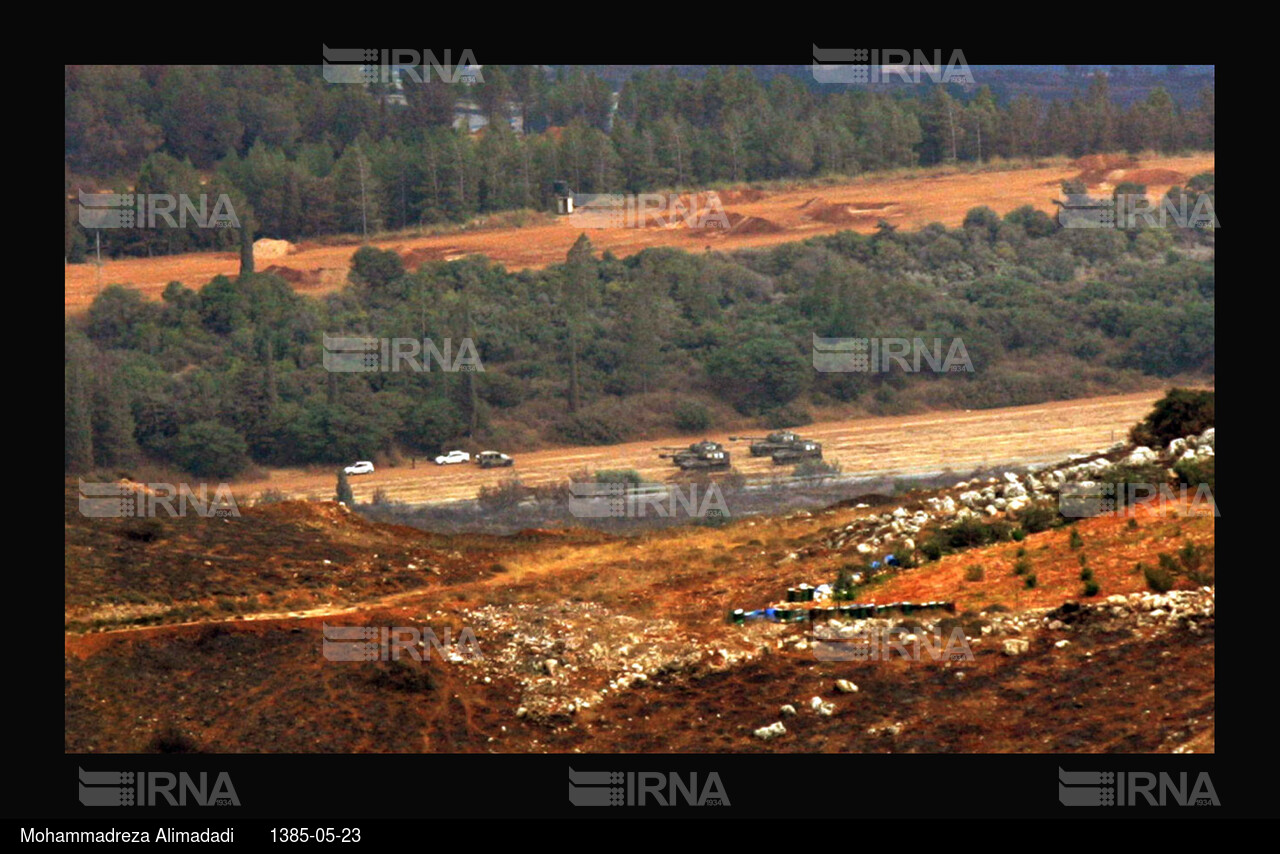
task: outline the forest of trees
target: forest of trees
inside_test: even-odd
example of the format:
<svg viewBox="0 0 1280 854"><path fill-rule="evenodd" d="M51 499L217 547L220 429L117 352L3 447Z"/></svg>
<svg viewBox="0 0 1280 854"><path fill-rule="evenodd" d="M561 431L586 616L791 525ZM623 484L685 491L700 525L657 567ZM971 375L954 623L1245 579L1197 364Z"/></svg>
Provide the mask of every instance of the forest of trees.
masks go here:
<svg viewBox="0 0 1280 854"><path fill-rule="evenodd" d="M437 81L404 87L405 105L391 104L375 90L323 82L316 66L68 66L65 71L65 188L70 198L77 189L227 195L255 235L294 240L311 236L402 229L513 209L549 209L552 181L564 179L578 192L628 192L858 173L894 167L1115 151L1213 149L1214 95L1206 88L1194 104L1180 105L1162 88L1123 109L1113 102L1105 75L1093 76L1073 99L1044 101L1023 94L999 104L990 89L929 86L887 91L821 91L785 74L760 83L747 68L711 69L697 80L666 71L638 71L620 88L615 109L610 84L578 68L551 73L536 66L485 66L482 82L469 87ZM102 229L103 253L142 255L231 247L239 237L228 229ZM493 122L480 134L453 129L458 96L473 100ZM91 238L78 223L69 197L64 232L66 258L82 261ZM512 131L507 118L520 116L524 132Z"/></svg>
<svg viewBox="0 0 1280 854"><path fill-rule="evenodd" d="M1000 217L988 208L975 208L956 230L934 225L909 233L884 225L873 235L845 232L761 250L723 254L654 249L623 259L596 253L583 235L560 266L514 273L477 256L407 271L396 253L365 246L354 254L349 287L322 299L302 297L270 273L217 278L197 291L175 281L155 303L120 285L105 288L85 317L68 320L65 331L65 469L71 471L110 470L154 460L203 477L234 475L253 465L330 464L439 450L464 438L507 447L545 442L604 443L625 440L656 410L663 419L732 410L770 424L803 424L809 405L854 401L867 411L892 414L920 404L974 408L1069 398L1144 377L1214 372L1214 233L1180 228L1069 229L1029 206ZM974 366L973 374L818 373L809 362L812 336L962 338ZM476 342L484 372L331 373L321 363L325 333ZM1212 176L1204 174L1173 194L1214 194Z"/></svg>

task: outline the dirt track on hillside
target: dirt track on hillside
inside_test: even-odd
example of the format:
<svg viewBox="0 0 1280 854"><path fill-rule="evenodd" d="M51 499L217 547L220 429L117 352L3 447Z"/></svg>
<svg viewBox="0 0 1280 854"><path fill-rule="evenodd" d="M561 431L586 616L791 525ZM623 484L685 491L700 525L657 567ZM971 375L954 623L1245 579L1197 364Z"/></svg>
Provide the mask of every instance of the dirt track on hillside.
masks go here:
<svg viewBox="0 0 1280 854"><path fill-rule="evenodd" d="M846 474L899 476L952 470L960 474L989 465L1058 460L1073 452L1091 451L1127 437L1128 428L1142 419L1162 393L1150 391L1121 395L988 410L960 411L818 423L802 429L801 434L823 442L825 460L839 463ZM636 469L649 481L669 480L677 471L669 461L659 459L655 446L686 445L700 437L685 436L607 446L558 448L518 455L513 468L481 470L473 465L440 466L419 458L416 467L382 468L375 475L350 478L357 501L366 503L380 487L391 500L415 503L473 499L479 488L517 475L526 486L558 482L577 470ZM286 469L271 472L268 480L238 485L236 490L252 494L275 488L294 498L332 499L335 482L334 471ZM713 432L706 437L728 443L735 468L748 476L789 475L791 467L775 466L768 457L752 458L743 442L729 443L727 435Z"/></svg>
<svg viewBox="0 0 1280 854"><path fill-rule="evenodd" d="M984 204L1003 214L1026 204L1052 213L1061 181L1080 177L1080 167L1064 163L1056 166L981 173L923 172L915 175L861 178L843 185L803 186L777 191L726 191L718 194L731 229L672 227L620 228L585 228L578 217L549 217L530 227L478 229L436 236L376 241L374 245L399 252L413 267L425 260L454 260L470 254L483 254L513 270L541 267L562 261L578 235L586 231L598 251L607 250L623 257L651 247L668 246L694 251L722 251L769 246L844 230L871 232L882 218L900 227L918 227L933 222L957 227L968 210ZM199 288L218 274L236 275L239 268L239 253L200 253L105 262L100 281L93 264L69 265L64 270L64 311L70 313L86 309L103 284L126 283L155 300L171 280ZM325 246L303 243L296 252L270 261L298 292L315 295L336 291L343 286L355 245ZM1215 168L1213 154L1142 160L1144 175L1189 176ZM1169 187L1151 182L1149 192L1162 195Z"/></svg>

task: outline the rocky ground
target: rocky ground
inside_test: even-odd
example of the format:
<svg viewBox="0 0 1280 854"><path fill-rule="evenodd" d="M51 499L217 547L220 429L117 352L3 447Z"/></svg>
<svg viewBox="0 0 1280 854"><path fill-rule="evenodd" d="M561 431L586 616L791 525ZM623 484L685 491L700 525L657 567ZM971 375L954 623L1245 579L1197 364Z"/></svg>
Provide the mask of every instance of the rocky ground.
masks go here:
<svg viewBox="0 0 1280 854"><path fill-rule="evenodd" d="M513 537L439 536L367 522L335 506L293 503L253 509L233 540L184 522L131 538L128 524L93 531L68 516L68 610L102 607L126 561L170 562L184 571L148 582L174 599L154 622L190 624L140 626L134 618L67 624L65 747L71 751L605 752L638 751L973 752L1213 751L1215 592L1211 580L1214 517L1188 514L1185 504L1140 506L1131 516L1105 515L943 555L913 568L883 567L860 580L856 595L868 603L947 602L946 608L791 623L727 620L730 610L777 603L789 586L824 581L915 539L916 550L942 527L965 519L1018 521L1029 507L1052 503L1066 485L1087 483L1115 466L1171 463L1189 454L1208 457L1214 442L1212 430L1160 449L1112 448L1042 469L859 505L618 538L594 532L529 531ZM324 624L422 627L474 639L476 655L448 642L418 660L332 661L321 654ZM186 605L232 594L260 603L301 590L325 612L186 612ZM1176 573L1167 592L1151 592L1141 567L1171 564L1182 552L1196 556L1195 573ZM1085 569L1100 587L1094 596L1081 589ZM1034 584L1015 566L1030 561Z"/></svg>

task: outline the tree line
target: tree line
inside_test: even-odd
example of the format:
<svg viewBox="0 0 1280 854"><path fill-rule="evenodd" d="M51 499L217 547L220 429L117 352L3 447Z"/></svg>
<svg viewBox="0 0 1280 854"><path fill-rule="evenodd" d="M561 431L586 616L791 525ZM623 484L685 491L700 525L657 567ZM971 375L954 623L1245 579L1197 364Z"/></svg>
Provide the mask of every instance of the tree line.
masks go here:
<svg viewBox="0 0 1280 854"><path fill-rule="evenodd" d="M368 233L465 220L497 211L551 208L553 182L564 179L577 192L639 192L716 184L845 175L898 167L1115 151L1213 149L1214 93L1206 88L1195 105L1181 106L1162 88L1124 109L1116 104L1101 73L1075 99L1043 101L1023 94L1000 104L990 89L935 85L889 90L824 91L785 74L761 83L748 68L712 69L696 81L668 71L637 71L614 97L606 81L579 68L485 66L482 82L466 87L437 80L405 85L401 105L376 87L328 84L313 67L68 66L65 73L66 256L79 262L92 240L75 219L71 197L81 185L158 192L227 193L256 236L291 239L342 233ZM226 248L235 236L191 229L103 229L99 235L109 256ZM464 96L492 121L480 134L453 128L459 96Z"/></svg>

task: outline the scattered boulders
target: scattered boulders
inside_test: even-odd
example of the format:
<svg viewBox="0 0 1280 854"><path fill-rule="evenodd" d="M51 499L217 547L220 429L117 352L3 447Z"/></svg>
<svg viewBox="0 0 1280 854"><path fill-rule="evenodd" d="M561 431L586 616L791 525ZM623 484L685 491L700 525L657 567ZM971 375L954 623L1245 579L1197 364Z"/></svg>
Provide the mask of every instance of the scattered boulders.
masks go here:
<svg viewBox="0 0 1280 854"><path fill-rule="evenodd" d="M735 666L761 655L761 636L770 636L773 626L754 627L743 634L740 644L732 647L722 640L713 645L688 637L670 620L641 619L616 613L594 602L559 601L555 603L492 605L460 610L458 619L472 631L481 655L473 657L454 656L446 649L449 660L473 670L475 680L512 684L518 692L516 710L520 717L542 722L598 706L607 695L639 687L672 672L707 673Z"/></svg>

